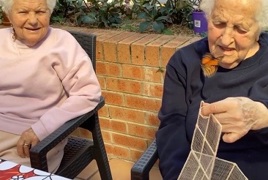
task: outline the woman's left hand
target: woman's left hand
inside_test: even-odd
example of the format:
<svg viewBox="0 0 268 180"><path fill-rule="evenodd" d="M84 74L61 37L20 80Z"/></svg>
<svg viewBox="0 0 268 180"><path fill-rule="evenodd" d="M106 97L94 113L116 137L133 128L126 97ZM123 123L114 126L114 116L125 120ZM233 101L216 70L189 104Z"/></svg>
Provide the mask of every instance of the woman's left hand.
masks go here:
<svg viewBox="0 0 268 180"><path fill-rule="evenodd" d="M19 156L23 158L31 156L30 155L30 148L36 145L39 141L38 137L36 135L32 129L31 128L27 130L22 133L20 138L17 143L17 151Z"/></svg>
<svg viewBox="0 0 268 180"><path fill-rule="evenodd" d="M268 110L265 105L259 102L250 99L246 97L230 97L223 100L212 103L203 103L201 110L202 115L207 116L210 114L214 114L214 115L218 120L222 126L223 137L223 141L228 143L232 143L238 140L248 133L251 130L257 130L268 126Z"/></svg>

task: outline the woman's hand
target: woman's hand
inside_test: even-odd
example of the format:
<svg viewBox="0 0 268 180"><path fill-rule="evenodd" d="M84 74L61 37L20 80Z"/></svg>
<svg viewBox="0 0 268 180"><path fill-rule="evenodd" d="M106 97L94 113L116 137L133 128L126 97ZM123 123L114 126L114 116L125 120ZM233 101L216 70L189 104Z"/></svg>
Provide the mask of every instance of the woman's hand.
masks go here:
<svg viewBox="0 0 268 180"><path fill-rule="evenodd" d="M23 158L28 157L29 157L29 152L31 147L35 146L39 141L38 137L36 135L32 129L31 128L27 130L22 133L20 138L17 143L17 151L19 156Z"/></svg>
<svg viewBox="0 0 268 180"><path fill-rule="evenodd" d="M227 98L223 100L212 103L203 103L201 111L202 115L207 116L210 114L214 114L214 115L218 120L222 126L222 131L224 134L222 138L224 142L231 143L237 141L245 135L251 130L257 130L268 126L268 110L264 104L257 102L245 97L230 97L232 98Z"/></svg>

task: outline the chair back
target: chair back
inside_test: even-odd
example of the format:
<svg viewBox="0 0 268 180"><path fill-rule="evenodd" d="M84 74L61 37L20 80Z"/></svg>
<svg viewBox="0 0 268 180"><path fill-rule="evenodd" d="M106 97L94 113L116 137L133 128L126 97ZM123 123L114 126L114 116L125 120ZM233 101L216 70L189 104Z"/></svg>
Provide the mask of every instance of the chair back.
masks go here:
<svg viewBox="0 0 268 180"><path fill-rule="evenodd" d="M96 35L92 34L85 33L76 31L68 31L72 34L89 56L92 62L93 67L96 72Z"/></svg>

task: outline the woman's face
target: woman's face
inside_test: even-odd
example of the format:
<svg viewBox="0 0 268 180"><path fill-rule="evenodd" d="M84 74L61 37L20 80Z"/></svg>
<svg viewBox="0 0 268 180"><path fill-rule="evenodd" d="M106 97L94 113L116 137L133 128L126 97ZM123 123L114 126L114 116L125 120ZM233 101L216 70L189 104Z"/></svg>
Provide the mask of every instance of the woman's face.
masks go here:
<svg viewBox="0 0 268 180"><path fill-rule="evenodd" d="M16 38L28 46L33 46L36 44L45 37L48 31L50 18L51 13L50 12L47 6L46 0L14 0L14 3L8 15L11 23L14 29L16 34Z"/></svg>
<svg viewBox="0 0 268 180"><path fill-rule="evenodd" d="M255 4L249 3L248 1L224 0L216 0L215 5L210 17L208 19L208 32L209 50L213 56L219 59L220 65L222 67L229 69L236 67L239 63L246 58L253 56L257 52L259 48L258 40L260 32L259 26L255 18L255 13L257 9Z"/></svg>

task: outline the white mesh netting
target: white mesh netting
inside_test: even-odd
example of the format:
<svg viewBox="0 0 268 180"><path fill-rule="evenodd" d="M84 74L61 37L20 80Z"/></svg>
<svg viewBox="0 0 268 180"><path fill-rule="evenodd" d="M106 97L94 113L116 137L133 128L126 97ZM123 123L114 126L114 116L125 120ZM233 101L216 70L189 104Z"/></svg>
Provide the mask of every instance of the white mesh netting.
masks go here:
<svg viewBox="0 0 268 180"><path fill-rule="evenodd" d="M211 115L208 117L203 117L199 111L199 114L193 136L190 153L178 178L178 180L247 180L247 178L235 163L218 158L216 156L221 135L221 131L222 129L221 125L215 117L215 116Z"/></svg>

